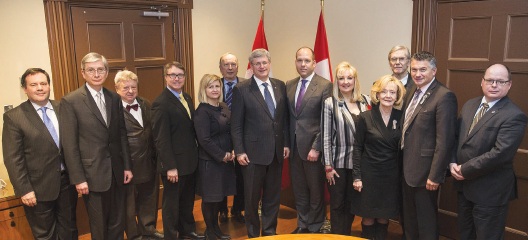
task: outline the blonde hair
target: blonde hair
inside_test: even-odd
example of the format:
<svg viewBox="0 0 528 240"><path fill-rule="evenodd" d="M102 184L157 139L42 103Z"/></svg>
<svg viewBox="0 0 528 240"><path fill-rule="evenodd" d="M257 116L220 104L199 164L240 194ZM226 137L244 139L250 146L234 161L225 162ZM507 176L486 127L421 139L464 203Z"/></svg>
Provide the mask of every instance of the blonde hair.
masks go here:
<svg viewBox="0 0 528 240"><path fill-rule="evenodd" d="M219 82L221 87L220 90L220 94L219 101L223 101L223 88L222 84L221 79L220 77L214 74L205 74L200 81L200 87L198 95L198 101L201 103L208 103L209 98L207 97L206 92L207 87L214 82L217 81Z"/></svg>
<svg viewBox="0 0 528 240"><path fill-rule="evenodd" d="M130 80L134 81L138 83L138 78L136 74L128 70L122 70L117 73L114 79L114 81L115 85L119 84L121 81Z"/></svg>
<svg viewBox="0 0 528 240"><path fill-rule="evenodd" d="M339 90L338 83L338 76L342 75L347 71L351 74L354 79L354 87L351 101L354 102L363 102L364 100L361 94L359 81L357 71L351 64L345 61L340 63L339 63L336 68L336 72L334 81L333 86L333 97L339 100L344 100L343 96Z"/></svg>
<svg viewBox="0 0 528 240"><path fill-rule="evenodd" d="M395 108L401 105L406 92L406 90L402 83L398 79L391 75L385 75L376 80L371 89L370 98L371 98L371 102L375 104L378 104L380 100L379 101L378 95L388 84L392 82L393 83L397 86L397 95L396 100L394 104Z"/></svg>

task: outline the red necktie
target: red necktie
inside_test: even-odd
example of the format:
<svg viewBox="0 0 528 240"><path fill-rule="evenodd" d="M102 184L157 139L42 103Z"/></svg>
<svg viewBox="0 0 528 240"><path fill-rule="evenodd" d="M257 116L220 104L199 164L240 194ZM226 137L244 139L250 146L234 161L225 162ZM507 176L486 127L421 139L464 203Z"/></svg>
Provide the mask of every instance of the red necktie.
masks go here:
<svg viewBox="0 0 528 240"><path fill-rule="evenodd" d="M134 109L136 111L138 110L138 106L140 105L137 104L133 104L131 105L127 105L126 108L127 111L130 112L130 109Z"/></svg>

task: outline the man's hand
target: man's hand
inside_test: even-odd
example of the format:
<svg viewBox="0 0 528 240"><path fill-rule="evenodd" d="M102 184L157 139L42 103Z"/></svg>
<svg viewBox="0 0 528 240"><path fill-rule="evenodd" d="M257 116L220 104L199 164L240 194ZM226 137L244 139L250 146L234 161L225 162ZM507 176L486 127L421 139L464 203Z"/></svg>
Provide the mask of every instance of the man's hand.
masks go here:
<svg viewBox="0 0 528 240"><path fill-rule="evenodd" d="M37 201L34 190L30 192L21 197L22 203L27 206L32 207L33 207L37 205Z"/></svg>
<svg viewBox="0 0 528 240"><path fill-rule="evenodd" d="M353 183L353 186L356 191L361 192L362 188L362 181L358 179L359 180L355 180Z"/></svg>
<svg viewBox="0 0 528 240"><path fill-rule="evenodd" d="M239 154L237 157L237 159L238 163L242 166L247 166L249 163L250 162L248 158L247 154L243 153L244 154Z"/></svg>
<svg viewBox="0 0 528 240"><path fill-rule="evenodd" d="M455 179L460 181L465 179L462 174L461 169L461 165L457 165L456 163L450 163L450 170L451 174Z"/></svg>
<svg viewBox="0 0 528 240"><path fill-rule="evenodd" d="M167 173L167 178L169 182L174 183L178 182L178 171L175 167L174 169L168 170Z"/></svg>
<svg viewBox="0 0 528 240"><path fill-rule="evenodd" d="M288 147L284 147L283 156L284 159L288 158L290 153L290 149Z"/></svg>
<svg viewBox="0 0 528 240"><path fill-rule="evenodd" d="M83 183L76 184L76 189L79 194L86 195L89 193L89 188L87 182L81 182Z"/></svg>
<svg viewBox="0 0 528 240"><path fill-rule="evenodd" d="M317 161L319 157L320 152L312 148L308 154L307 159L309 161Z"/></svg>
<svg viewBox="0 0 528 240"><path fill-rule="evenodd" d="M128 170L125 170L124 173L124 184L127 184L132 180L133 176L132 171Z"/></svg>
<svg viewBox="0 0 528 240"><path fill-rule="evenodd" d="M426 184L426 188L427 190L434 191L438 190L439 186L439 184L434 182L429 179L428 179Z"/></svg>

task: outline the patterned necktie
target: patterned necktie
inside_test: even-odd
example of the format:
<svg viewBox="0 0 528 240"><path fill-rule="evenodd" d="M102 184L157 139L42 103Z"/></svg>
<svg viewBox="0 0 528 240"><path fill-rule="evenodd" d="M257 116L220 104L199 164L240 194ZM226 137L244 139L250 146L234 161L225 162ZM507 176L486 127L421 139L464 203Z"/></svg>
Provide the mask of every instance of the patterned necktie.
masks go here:
<svg viewBox="0 0 528 240"><path fill-rule="evenodd" d="M58 148L59 146L59 138L56 130L51 120L46 113L47 107L41 107L40 109L42 113L42 118L44 123L53 139L57 146Z"/></svg>
<svg viewBox="0 0 528 240"><path fill-rule="evenodd" d="M228 82L226 83L228 87L228 88L226 92L225 102L227 105L229 109L231 109L232 101L232 93L234 82Z"/></svg>
<svg viewBox="0 0 528 240"><path fill-rule="evenodd" d="M488 103L484 102L481 107L480 109L475 116L471 124L468 134L471 133L471 132L474 127L483 116L485 114L489 107Z"/></svg>
<svg viewBox="0 0 528 240"><path fill-rule="evenodd" d="M187 101L186 102L184 95L183 97L183 93L181 93L179 98L181 102L185 108L188 114L189 118L191 118L191 115L189 107Z"/></svg>
<svg viewBox="0 0 528 240"><path fill-rule="evenodd" d="M302 84L300 89L298 95L296 103L296 113L299 113L303 97L304 97L305 92L306 88L306 83L309 81L304 79L303 81L302 79Z"/></svg>
<svg viewBox="0 0 528 240"><path fill-rule="evenodd" d="M270 92L268 89L268 83L263 83L262 86L264 86L264 98L268 108L271 114L272 118L274 118L275 108L275 106Z"/></svg>
<svg viewBox="0 0 528 240"><path fill-rule="evenodd" d="M421 90L419 89L418 88L415 92L415 94L405 114L405 119L402 133L401 142L401 146L402 150L404 146L404 139L405 133L411 121L411 117L417 105L419 97L421 93Z"/></svg>
<svg viewBox="0 0 528 240"><path fill-rule="evenodd" d="M106 106L102 99L102 94L101 92L97 92L96 97L96 103L99 109L106 124L108 125L107 117Z"/></svg>

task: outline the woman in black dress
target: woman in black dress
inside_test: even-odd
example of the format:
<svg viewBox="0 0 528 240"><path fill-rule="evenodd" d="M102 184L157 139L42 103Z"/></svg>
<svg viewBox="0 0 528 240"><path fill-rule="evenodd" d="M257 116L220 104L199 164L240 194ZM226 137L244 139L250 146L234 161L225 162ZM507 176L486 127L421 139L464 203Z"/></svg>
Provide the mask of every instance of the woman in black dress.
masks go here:
<svg viewBox="0 0 528 240"><path fill-rule="evenodd" d="M362 217L362 237L370 239L382 240L386 237L389 218L398 216L399 210L398 198L399 182L398 156L401 134L400 124L399 122L403 112L393 107L400 105L405 94L405 88L398 79L390 75L385 75L375 82L371 90L372 109L359 115L353 151L353 176L354 180L353 184L354 190L361 193L359 198L354 199L351 212Z"/></svg>
<svg viewBox="0 0 528 240"><path fill-rule="evenodd" d="M200 147L199 150L198 187L197 192L202 198L202 212L206 226L206 233L207 239L230 239L230 236L221 232L218 223L219 204L225 196L236 194L235 174L233 162L234 157L230 133L230 117L231 113L226 104L222 102L222 86L220 77L211 74L207 74L201 79L200 86L200 90L198 96L200 103L194 115L194 123L197 139Z"/></svg>

